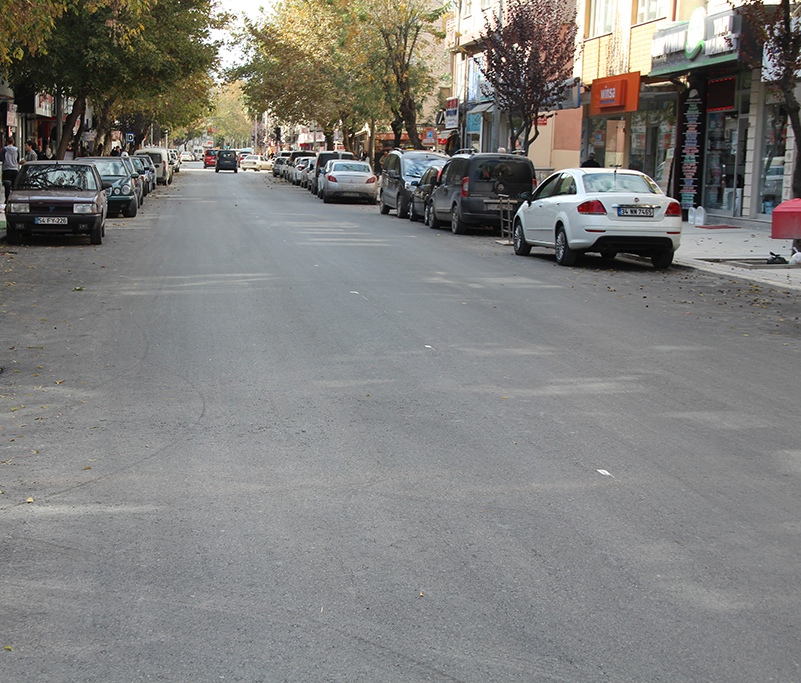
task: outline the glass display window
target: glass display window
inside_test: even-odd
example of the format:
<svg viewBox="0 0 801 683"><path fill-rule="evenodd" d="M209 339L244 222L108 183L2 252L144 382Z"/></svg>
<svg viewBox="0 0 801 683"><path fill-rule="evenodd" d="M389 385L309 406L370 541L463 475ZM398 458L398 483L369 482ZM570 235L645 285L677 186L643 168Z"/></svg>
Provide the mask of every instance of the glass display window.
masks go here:
<svg viewBox="0 0 801 683"><path fill-rule="evenodd" d="M783 193L785 170L785 161L788 115L785 106L779 102L777 96L769 92L766 103L762 134L763 148L759 172L759 195L758 212L770 215L775 207L783 201Z"/></svg>

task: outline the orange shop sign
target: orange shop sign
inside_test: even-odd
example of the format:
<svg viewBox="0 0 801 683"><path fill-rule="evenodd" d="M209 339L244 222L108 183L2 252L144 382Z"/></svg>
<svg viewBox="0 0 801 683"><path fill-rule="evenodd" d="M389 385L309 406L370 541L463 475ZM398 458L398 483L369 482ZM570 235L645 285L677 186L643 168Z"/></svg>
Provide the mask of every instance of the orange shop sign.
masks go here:
<svg viewBox="0 0 801 683"><path fill-rule="evenodd" d="M590 115L595 116L599 115L637 111L639 107L640 72L634 72L626 74L594 80L592 84L590 108Z"/></svg>

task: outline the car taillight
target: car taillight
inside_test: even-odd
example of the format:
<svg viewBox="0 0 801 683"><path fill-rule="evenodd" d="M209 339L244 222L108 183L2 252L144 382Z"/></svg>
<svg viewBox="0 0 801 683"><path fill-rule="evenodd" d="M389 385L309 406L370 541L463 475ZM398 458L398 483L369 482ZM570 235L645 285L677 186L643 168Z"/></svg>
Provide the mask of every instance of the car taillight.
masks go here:
<svg viewBox="0 0 801 683"><path fill-rule="evenodd" d="M377 180L378 179L374 176L369 177L366 182L368 184L375 183Z"/></svg>
<svg viewBox="0 0 801 683"><path fill-rule="evenodd" d="M603 204L598 200L588 200L579 205L577 208L578 213L588 215L606 215L606 210Z"/></svg>
<svg viewBox="0 0 801 683"><path fill-rule="evenodd" d="M537 188L538 184L537 180L536 178L532 178L532 192Z"/></svg>
<svg viewBox="0 0 801 683"><path fill-rule="evenodd" d="M469 195L469 177L465 177L462 181L461 194L462 197L468 197Z"/></svg>
<svg viewBox="0 0 801 683"><path fill-rule="evenodd" d="M326 176L326 179L330 182L337 182L337 180L335 176L330 174Z"/></svg>
<svg viewBox="0 0 801 683"><path fill-rule="evenodd" d="M668 206L665 215L668 216L681 216L682 213L680 204L677 202L671 202Z"/></svg>

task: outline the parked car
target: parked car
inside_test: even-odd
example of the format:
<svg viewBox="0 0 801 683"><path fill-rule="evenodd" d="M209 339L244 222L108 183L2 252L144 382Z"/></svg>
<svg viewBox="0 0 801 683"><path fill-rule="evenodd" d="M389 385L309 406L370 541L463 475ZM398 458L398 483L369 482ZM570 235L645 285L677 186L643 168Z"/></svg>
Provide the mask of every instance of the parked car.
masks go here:
<svg viewBox="0 0 801 683"><path fill-rule="evenodd" d="M246 156L240 163L240 167L242 171L251 170L260 171L269 169L269 162L260 155L251 155Z"/></svg>
<svg viewBox="0 0 801 683"><path fill-rule="evenodd" d="M146 196L156 188L155 168L150 157L142 155L133 155L129 157L134 167L144 180L143 184L144 196Z"/></svg>
<svg viewBox="0 0 801 683"><path fill-rule="evenodd" d="M363 199L374 205L377 201L378 181L368 162L355 160L330 160L320 178L322 199L327 203L335 199L348 198Z"/></svg>
<svg viewBox="0 0 801 683"><path fill-rule="evenodd" d="M192 162L196 161L195 155L193 153L186 151L180 152L180 158L181 162Z"/></svg>
<svg viewBox="0 0 801 683"><path fill-rule="evenodd" d="M291 179L294 185L300 185L303 175L304 171L312 161L313 157L302 157L297 159L295 163L293 176Z"/></svg>
<svg viewBox="0 0 801 683"><path fill-rule="evenodd" d="M219 172L221 170L233 170L235 174L238 172L237 155L235 150L227 149L219 151L216 157L215 172Z"/></svg>
<svg viewBox="0 0 801 683"><path fill-rule="evenodd" d="M284 165L288 159L291 154L291 151L281 151L276 157L274 161L274 165L272 171L274 177L279 177Z"/></svg>
<svg viewBox="0 0 801 683"><path fill-rule="evenodd" d="M108 209L107 198L103 180L94 165L81 159L74 161L35 161L25 163L19 172L6 205L6 231L8 244L15 245L30 234L45 234L88 235L92 244L101 244L105 231L105 221Z"/></svg>
<svg viewBox="0 0 801 683"><path fill-rule="evenodd" d="M181 166L181 162L180 155L177 149L168 149L173 167L173 173L179 173Z"/></svg>
<svg viewBox="0 0 801 683"><path fill-rule="evenodd" d="M383 161L380 182L380 212L385 215L392 209L396 209L398 217L407 217L412 193L428 165L434 161L447 162L448 157L442 154L422 150L416 151L392 150Z"/></svg>
<svg viewBox="0 0 801 683"><path fill-rule="evenodd" d="M138 200L138 205L141 206L143 202L146 193L144 188L145 178L139 174L139 173L128 154L123 154L121 158L127 169L131 175Z"/></svg>
<svg viewBox="0 0 801 683"><path fill-rule="evenodd" d="M316 153L311 151L303 150L294 150L289 153L287 165L283 167L282 173L283 177L291 182L294 180L294 173L297 161L299 158L308 157L314 157Z"/></svg>
<svg viewBox="0 0 801 683"><path fill-rule="evenodd" d="M414 184L412 194L409 203L409 207L407 217L412 221L417 221L424 217L430 203L430 196L440 177L440 174L446 162L447 161L439 159L431 162L423 173L422 177Z"/></svg>
<svg viewBox="0 0 801 683"><path fill-rule="evenodd" d="M334 159L354 159L354 155L350 152L334 151L324 151L316 154L314 158L314 166L309 175L309 189L314 194L319 194L318 179L320 174L329 160Z"/></svg>
<svg viewBox="0 0 801 683"><path fill-rule="evenodd" d="M131 170L125 162L129 160L119 157L89 157L85 160L94 165L107 189L108 209L108 214L113 216L121 213L126 217L136 217L140 202L137 193L136 180L132 175Z"/></svg>
<svg viewBox="0 0 801 683"><path fill-rule="evenodd" d="M215 148L206 149L204 154L203 165L204 169L207 168L214 167L216 163L216 157L219 150Z"/></svg>
<svg viewBox="0 0 801 683"><path fill-rule="evenodd" d="M621 252L650 257L655 268L666 268L672 263L673 257L680 244L682 217L680 204L675 200L665 196L653 180L645 174L632 170L597 168L572 168L555 173L548 177L533 194L527 196L514 217L514 250L517 255L529 255L532 246L554 248L559 265L573 265L580 253L597 252L604 258L611 259Z"/></svg>
<svg viewBox="0 0 801 683"><path fill-rule="evenodd" d="M163 184L171 184L173 179L173 166L170 162L170 158L168 150L163 147L145 147L135 152L136 155L146 155L150 157L153 162L156 169L156 178L158 183Z"/></svg>
<svg viewBox="0 0 801 683"><path fill-rule="evenodd" d="M450 222L453 234L463 234L469 226L486 226L496 229L500 229L500 194L509 197L516 209L524 192L531 192L536 186L535 170L531 161L521 155L498 153L466 153L453 155L447 163L440 176L439 182L430 195L429 227L440 227L442 222Z"/></svg>

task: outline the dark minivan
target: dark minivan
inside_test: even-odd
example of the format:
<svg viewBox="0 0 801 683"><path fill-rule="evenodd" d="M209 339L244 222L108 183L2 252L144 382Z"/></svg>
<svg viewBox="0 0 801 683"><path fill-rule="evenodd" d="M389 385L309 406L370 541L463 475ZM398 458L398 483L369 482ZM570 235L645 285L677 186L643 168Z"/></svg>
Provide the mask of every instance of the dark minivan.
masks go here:
<svg viewBox="0 0 801 683"><path fill-rule="evenodd" d="M428 166L436 162L445 163L449 157L439 153L422 150L393 150L387 156L382 165L380 181L380 214L386 214L393 208L397 210L398 217L407 218L412 194Z"/></svg>
<svg viewBox="0 0 801 683"><path fill-rule="evenodd" d="M219 172L221 170L233 170L236 174L238 171L238 162L236 149L224 149L217 152L215 167L215 172Z"/></svg>
<svg viewBox="0 0 801 683"><path fill-rule="evenodd" d="M532 191L536 186L536 177L533 163L522 155L499 153L455 154L442 170L439 182L431 194L429 220L428 225L433 228L440 227L442 222L450 222L453 234L463 234L470 226L488 226L498 230L501 226L499 196L508 196L512 201L514 211L522 203L521 194Z"/></svg>

